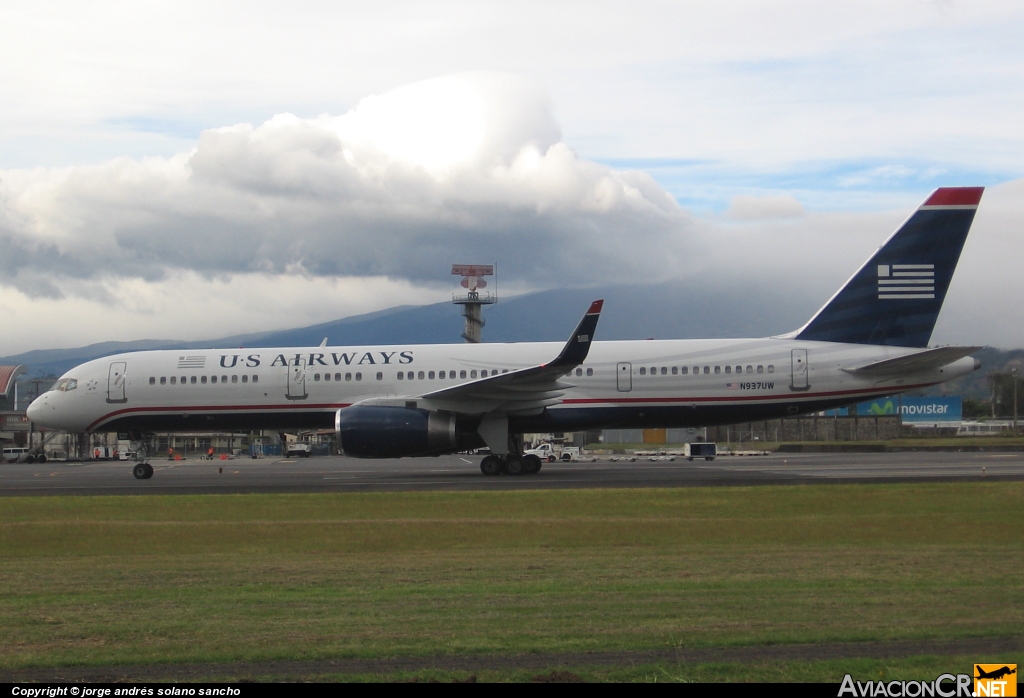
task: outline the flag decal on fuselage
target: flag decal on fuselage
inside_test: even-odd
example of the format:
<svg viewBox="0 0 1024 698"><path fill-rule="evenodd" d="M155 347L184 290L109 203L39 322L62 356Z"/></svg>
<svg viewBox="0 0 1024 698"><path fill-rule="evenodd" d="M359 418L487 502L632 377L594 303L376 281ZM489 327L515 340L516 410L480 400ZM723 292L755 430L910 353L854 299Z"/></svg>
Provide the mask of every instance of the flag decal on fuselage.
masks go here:
<svg viewBox="0 0 1024 698"><path fill-rule="evenodd" d="M205 365L206 356L179 356L178 367L180 369L203 369Z"/></svg>
<svg viewBox="0 0 1024 698"><path fill-rule="evenodd" d="M878 300L899 299L935 299L935 279L934 264L894 264L892 265L878 265Z"/></svg>

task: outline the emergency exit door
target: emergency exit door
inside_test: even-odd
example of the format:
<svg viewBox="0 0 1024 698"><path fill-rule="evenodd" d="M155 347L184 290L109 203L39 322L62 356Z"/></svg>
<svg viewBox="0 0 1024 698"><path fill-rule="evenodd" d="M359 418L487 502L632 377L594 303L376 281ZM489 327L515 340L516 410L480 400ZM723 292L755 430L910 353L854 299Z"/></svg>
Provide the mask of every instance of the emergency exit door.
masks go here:
<svg viewBox="0 0 1024 698"><path fill-rule="evenodd" d="M793 349L791 353L791 370L792 378L790 386L792 390L805 390L809 389L807 349Z"/></svg>
<svg viewBox="0 0 1024 698"><path fill-rule="evenodd" d="M617 389L621 392L627 392L631 391L632 383L632 374L631 363L627 362L620 362L617 366Z"/></svg>
<svg viewBox="0 0 1024 698"><path fill-rule="evenodd" d="M304 359L298 358L289 366L287 390L286 395L287 399L295 400L304 399L308 397L305 386L306 364Z"/></svg>
<svg viewBox="0 0 1024 698"><path fill-rule="evenodd" d="M127 402L125 385L126 377L126 362L112 362L109 368L108 375L107 403L122 403Z"/></svg>

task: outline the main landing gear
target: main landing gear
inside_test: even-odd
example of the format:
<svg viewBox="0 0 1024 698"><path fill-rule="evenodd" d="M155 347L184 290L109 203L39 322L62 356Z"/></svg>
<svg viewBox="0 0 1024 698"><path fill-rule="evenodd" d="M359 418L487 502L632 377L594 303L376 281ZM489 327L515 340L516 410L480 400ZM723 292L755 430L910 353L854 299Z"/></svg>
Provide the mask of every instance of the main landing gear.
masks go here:
<svg viewBox="0 0 1024 698"><path fill-rule="evenodd" d="M485 476L496 476L502 473L515 476L522 475L533 475L540 472L542 465L541 459L535 455L520 456L513 454L506 455L488 455L481 462L480 469Z"/></svg>
<svg viewBox="0 0 1024 698"><path fill-rule="evenodd" d="M152 477L154 473L153 467L148 463L139 462L134 465L133 474L136 479L148 479Z"/></svg>

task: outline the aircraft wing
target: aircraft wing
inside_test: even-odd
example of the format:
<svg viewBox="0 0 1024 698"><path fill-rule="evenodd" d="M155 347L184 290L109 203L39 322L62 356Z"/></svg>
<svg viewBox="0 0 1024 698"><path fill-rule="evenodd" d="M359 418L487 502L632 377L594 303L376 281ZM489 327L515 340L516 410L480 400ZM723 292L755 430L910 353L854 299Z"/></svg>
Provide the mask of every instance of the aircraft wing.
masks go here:
<svg viewBox="0 0 1024 698"><path fill-rule="evenodd" d="M912 374L937 369L969 355L982 348L977 346L961 347L948 346L931 349L901 357L874 362L860 367L842 369L849 373L862 376L886 376L902 374Z"/></svg>
<svg viewBox="0 0 1024 698"><path fill-rule="evenodd" d="M586 360L603 305L603 300L596 300L590 306L557 357L547 363L504 373L423 394L419 397L433 408L467 414L480 414L497 411L512 415L525 415L539 413L546 407L558 404L565 390L574 386L557 380Z"/></svg>

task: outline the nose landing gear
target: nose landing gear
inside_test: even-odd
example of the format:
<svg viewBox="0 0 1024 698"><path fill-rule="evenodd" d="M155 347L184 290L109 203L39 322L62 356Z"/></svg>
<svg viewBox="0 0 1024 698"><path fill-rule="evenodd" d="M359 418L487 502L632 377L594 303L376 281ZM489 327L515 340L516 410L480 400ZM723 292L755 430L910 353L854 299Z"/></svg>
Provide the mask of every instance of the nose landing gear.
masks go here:
<svg viewBox="0 0 1024 698"><path fill-rule="evenodd" d="M136 463L133 469L133 474L136 479L148 479L152 477L154 472L153 467L148 463L143 463Z"/></svg>

